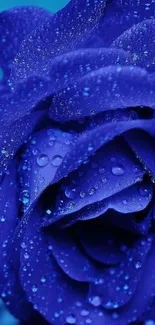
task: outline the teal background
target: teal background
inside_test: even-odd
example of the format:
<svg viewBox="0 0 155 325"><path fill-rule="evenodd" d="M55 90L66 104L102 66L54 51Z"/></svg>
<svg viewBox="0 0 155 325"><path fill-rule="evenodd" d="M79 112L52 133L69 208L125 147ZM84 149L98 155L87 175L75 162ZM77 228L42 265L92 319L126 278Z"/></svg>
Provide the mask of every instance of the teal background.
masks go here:
<svg viewBox="0 0 155 325"><path fill-rule="evenodd" d="M69 1L70 0L0 0L0 11L17 6L26 5L31 5L38 6L44 8L53 12L55 12L59 10L65 6Z"/></svg>
<svg viewBox="0 0 155 325"><path fill-rule="evenodd" d="M54 13L64 7L70 0L0 0L0 11L1 11L18 6L28 5L32 5L41 7L46 9ZM5 308L1 301L0 302L0 325L20 325L19 321L17 320L11 315L9 313ZM38 324L33 324L36 325Z"/></svg>

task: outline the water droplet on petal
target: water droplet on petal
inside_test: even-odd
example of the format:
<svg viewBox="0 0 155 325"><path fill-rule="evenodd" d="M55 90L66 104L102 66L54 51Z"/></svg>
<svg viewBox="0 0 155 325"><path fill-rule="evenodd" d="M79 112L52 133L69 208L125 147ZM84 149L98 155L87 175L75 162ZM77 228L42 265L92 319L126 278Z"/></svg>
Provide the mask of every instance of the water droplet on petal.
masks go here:
<svg viewBox="0 0 155 325"><path fill-rule="evenodd" d="M56 167L60 166L62 162L63 158L63 157L59 155L55 155L52 159L52 165Z"/></svg>
<svg viewBox="0 0 155 325"><path fill-rule="evenodd" d="M48 164L49 160L48 156L45 154L40 154L38 158L37 159L37 163L40 167L44 167Z"/></svg>
<svg viewBox="0 0 155 325"><path fill-rule="evenodd" d="M89 195L93 195L95 192L94 188L92 188L88 190Z"/></svg>
<svg viewBox="0 0 155 325"><path fill-rule="evenodd" d="M88 151L92 151L93 150L93 146L90 144L88 147Z"/></svg>
<svg viewBox="0 0 155 325"><path fill-rule="evenodd" d="M142 267L142 263L139 261L138 260L135 264L135 268L138 269L140 269Z"/></svg>
<svg viewBox="0 0 155 325"><path fill-rule="evenodd" d="M85 322L87 323L85 324L92 324L92 319L88 318L87 318Z"/></svg>
<svg viewBox="0 0 155 325"><path fill-rule="evenodd" d="M102 183L106 183L108 181L107 177L102 177Z"/></svg>
<svg viewBox="0 0 155 325"><path fill-rule="evenodd" d="M23 242L22 241L21 246L24 250L26 247L26 246L25 242Z"/></svg>
<svg viewBox="0 0 155 325"><path fill-rule="evenodd" d="M74 315L68 315L66 319L66 322L69 324L75 324L76 323L76 319Z"/></svg>
<svg viewBox="0 0 155 325"><path fill-rule="evenodd" d="M52 213L50 209L47 209L46 212L47 215L50 215Z"/></svg>
<svg viewBox="0 0 155 325"><path fill-rule="evenodd" d="M123 287L123 288L126 292L129 288L129 287L126 283Z"/></svg>
<svg viewBox="0 0 155 325"><path fill-rule="evenodd" d="M55 141L56 140L56 136L54 135L50 135L49 139L51 140L49 141Z"/></svg>
<svg viewBox="0 0 155 325"><path fill-rule="evenodd" d="M33 293L37 292L38 289L36 285L33 285L32 288L32 292L35 292Z"/></svg>
<svg viewBox="0 0 155 325"><path fill-rule="evenodd" d="M124 167L121 165L119 164L112 167L112 174L116 176L120 176L124 174Z"/></svg>
<svg viewBox="0 0 155 325"><path fill-rule="evenodd" d="M97 307L101 305L101 298L98 296L93 296L95 297L91 297L90 296L89 301L93 306Z"/></svg>
<svg viewBox="0 0 155 325"><path fill-rule="evenodd" d="M75 205L74 201L70 201L67 205L68 209L72 210L75 206Z"/></svg>
<svg viewBox="0 0 155 325"><path fill-rule="evenodd" d="M65 190L65 194L67 198L72 199L74 199L76 194L76 189L74 188L66 188Z"/></svg>
<svg viewBox="0 0 155 325"><path fill-rule="evenodd" d="M99 173L101 174L105 173L105 168L99 168Z"/></svg>
<svg viewBox="0 0 155 325"><path fill-rule="evenodd" d="M42 282L40 283L45 283L46 281L46 279L43 275L40 280Z"/></svg>
<svg viewBox="0 0 155 325"><path fill-rule="evenodd" d="M152 320L148 320L144 322L144 325L155 325L155 322Z"/></svg>
<svg viewBox="0 0 155 325"><path fill-rule="evenodd" d="M54 141L50 140L49 139L49 143L48 143L51 148L54 144Z"/></svg>
<svg viewBox="0 0 155 325"><path fill-rule="evenodd" d="M89 311L85 309L84 308L81 312L81 315L84 316L88 316L89 315Z"/></svg>
<svg viewBox="0 0 155 325"><path fill-rule="evenodd" d="M27 190L23 190L21 194L21 200L24 205L28 204L30 199L29 191Z"/></svg>
<svg viewBox="0 0 155 325"><path fill-rule="evenodd" d="M24 258L27 259L29 258L29 255L26 251L24 254Z"/></svg>
<svg viewBox="0 0 155 325"><path fill-rule="evenodd" d="M6 217L5 216L1 216L0 220L2 221L0 222L5 222L6 221Z"/></svg>
<svg viewBox="0 0 155 325"><path fill-rule="evenodd" d="M35 148L32 150L33 155L35 156L39 154L39 150Z"/></svg>
<svg viewBox="0 0 155 325"><path fill-rule="evenodd" d="M84 193L86 192L81 191L80 193L80 197L83 198L84 198L86 194Z"/></svg>
<svg viewBox="0 0 155 325"><path fill-rule="evenodd" d="M148 196L149 192L148 189L143 186L141 186L139 191L141 196L145 197Z"/></svg>

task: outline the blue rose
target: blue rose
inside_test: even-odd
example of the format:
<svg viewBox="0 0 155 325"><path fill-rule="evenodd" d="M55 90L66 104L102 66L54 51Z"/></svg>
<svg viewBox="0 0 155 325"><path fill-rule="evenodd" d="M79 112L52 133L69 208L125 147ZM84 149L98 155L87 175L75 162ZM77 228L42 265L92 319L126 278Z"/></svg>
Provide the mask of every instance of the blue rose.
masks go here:
<svg viewBox="0 0 155 325"><path fill-rule="evenodd" d="M35 315L41 315L42 320L54 325L74 324L79 325L116 325L139 324L142 320L147 325L154 321L155 273L154 191L155 175L155 74L155 0L121 0L72 0L65 8L54 15L34 7L22 7L4 12L0 14L0 61L1 73L0 96L0 139L1 143L0 160L0 220L1 224L0 247L0 290L2 299L11 312L20 320L29 320L35 311Z"/></svg>

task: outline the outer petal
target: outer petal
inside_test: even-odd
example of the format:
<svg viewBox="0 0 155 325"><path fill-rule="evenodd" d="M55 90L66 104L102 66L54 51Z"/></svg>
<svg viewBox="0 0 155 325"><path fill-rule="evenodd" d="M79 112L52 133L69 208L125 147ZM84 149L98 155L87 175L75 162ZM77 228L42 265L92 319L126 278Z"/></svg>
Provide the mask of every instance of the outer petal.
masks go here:
<svg viewBox="0 0 155 325"><path fill-rule="evenodd" d="M25 80L20 82L17 87L11 86L12 92L4 96L2 101L0 105L1 113L1 120L6 123L11 122L23 116L27 113L33 110L38 108L38 104L43 100L43 104L45 99L49 97L49 105L52 100L51 96L59 91L64 88L70 85L77 80L92 70L111 64L124 65L128 63L130 59L128 53L126 54L123 50L107 49L94 50L92 49L85 49L81 50L75 51L59 56L51 61L50 69L48 78L42 78L35 76L35 70L33 75L29 78Z"/></svg>
<svg viewBox="0 0 155 325"><path fill-rule="evenodd" d="M147 69L150 71L154 71L155 65L154 55L154 51L155 45L154 47L155 37L155 19L151 19L149 20L145 20L142 22L133 26L132 28L126 31L121 35L113 42L111 46L115 48L122 49L128 52L133 55L133 58L135 65L138 65Z"/></svg>
<svg viewBox="0 0 155 325"><path fill-rule="evenodd" d="M65 89L54 96L52 104L49 111L50 118L62 122L70 120L78 120L82 117L94 115L107 110L119 109L123 108L139 106L145 106L154 107L155 97L155 85L154 87L155 76L151 77L145 70L132 66L125 67L107 66L109 67L102 68L89 73L78 81L73 86Z"/></svg>
<svg viewBox="0 0 155 325"><path fill-rule="evenodd" d="M60 166L63 162L64 158L71 152L73 147L73 143L76 141L77 135L76 133L69 133L61 131L60 129L48 128L49 129L42 130L34 134L32 138L28 143L28 147L23 156L23 161L20 170L20 174L23 178L22 189L29 191L29 201L26 207L30 207L33 203L48 186L53 183L57 173ZM68 165L65 164L62 177L69 172ZM30 168L26 168L25 166L30 166Z"/></svg>
<svg viewBox="0 0 155 325"><path fill-rule="evenodd" d="M132 299L132 297L136 290L138 282L139 282L142 270L145 266L146 258L148 253L151 248L152 244L152 238L148 237L141 240L137 240L130 249L127 248L126 257L121 264L112 268L105 269L101 278L93 284L90 284L90 291L89 296L99 296L101 300L101 304L107 309L113 310L125 305L128 301Z"/></svg>
<svg viewBox="0 0 155 325"><path fill-rule="evenodd" d="M51 14L40 8L34 7L28 7L24 6L26 7L21 7L8 10L0 13L0 46L1 50L0 63L0 67L3 69L4 73L3 77L5 82L9 76L11 68L12 63L15 56L19 52L20 45L23 40L33 29L37 27L49 18Z"/></svg>
<svg viewBox="0 0 155 325"><path fill-rule="evenodd" d="M17 121L16 121L9 125L1 129L2 135L1 133L0 143L2 150L1 148L0 157L0 165L2 169L8 168L7 167L10 161L14 156L17 151L23 143L27 138L28 136L33 130L36 125L40 120L43 116L45 114L41 111L34 113L30 115L27 115L23 118L21 118Z"/></svg>
<svg viewBox="0 0 155 325"><path fill-rule="evenodd" d="M142 312L146 310L151 303L153 299L153 297L155 293L155 272L154 268L155 248L155 243L154 240L150 251L148 255L147 256L146 261L142 270L140 280L138 283L136 291L132 298L126 306L120 310L116 311L116 313L117 319L115 324L117 324L117 320L119 323L119 325L124 325L128 320L128 323L137 321L138 322L142 320L143 319Z"/></svg>
<svg viewBox="0 0 155 325"><path fill-rule="evenodd" d="M7 126L23 117L27 114L30 114L32 111L37 110L38 106L42 99L49 95L47 90L48 88L48 79L39 78L35 76L32 76L32 77L23 82L19 84L15 91L13 89L12 92L6 94L1 97L0 108L0 117L1 125L6 126ZM46 109L46 104L45 107Z"/></svg>
<svg viewBox="0 0 155 325"><path fill-rule="evenodd" d="M12 73L12 80L17 81L22 80L22 79L34 74L34 70L37 75L45 74L49 70L50 60L59 55L65 53L74 49L76 44L87 35L91 29L96 27L100 18L104 11L106 2L105 0L90 1L82 0L78 2L75 0L71 0L67 6L63 9L57 13L47 22L36 29L25 39L21 46L21 49L14 62L14 65Z"/></svg>
<svg viewBox="0 0 155 325"><path fill-rule="evenodd" d="M69 52L58 56L54 59L50 61L50 68L48 72L48 75L50 79L50 83L55 90L55 93L68 86L73 84L82 77L88 73L92 71L106 66L113 65L118 65L116 66L131 64L133 63L132 58L129 54L124 51L120 50L104 48L96 49L81 49L74 51Z"/></svg>
<svg viewBox="0 0 155 325"><path fill-rule="evenodd" d="M146 2L145 0L137 1L139 0L130 0L119 1L115 0L117 1L111 1L107 7L106 6L105 14L101 20L101 23L99 27L99 36L101 37L102 41L102 46L108 46L118 37L126 30L127 30L136 24L142 21L147 19L151 19L155 18L155 5L154 1L150 0Z"/></svg>
<svg viewBox="0 0 155 325"><path fill-rule="evenodd" d="M25 295L21 287L18 279L19 261L19 240L12 242L12 238L15 228L17 224L18 208L17 183L17 175L16 170L17 166L14 162L9 168L9 172L5 175L0 187L1 193L1 202L0 206L1 222L0 245L1 245L0 256L1 260L0 269L0 293L2 298L5 302L10 311L18 318L22 319L26 319L29 315L31 308L29 304L25 298ZM14 302L18 300L18 304Z"/></svg>
<svg viewBox="0 0 155 325"><path fill-rule="evenodd" d="M51 255L51 247L48 243L47 238L44 233L37 230L38 229L39 215L35 212L29 221L29 225L24 237L25 248L21 250L21 262L20 279L29 301L32 302L36 309L51 323L55 325L60 324L65 324L67 318L76 308L76 302L86 293L87 285L81 285L81 286L63 275Z"/></svg>

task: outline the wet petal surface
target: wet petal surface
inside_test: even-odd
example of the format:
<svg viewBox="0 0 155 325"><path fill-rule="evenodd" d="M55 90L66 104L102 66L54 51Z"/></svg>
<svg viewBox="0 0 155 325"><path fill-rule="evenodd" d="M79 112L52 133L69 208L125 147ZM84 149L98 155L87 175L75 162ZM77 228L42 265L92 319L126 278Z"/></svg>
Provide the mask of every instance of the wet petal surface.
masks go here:
<svg viewBox="0 0 155 325"><path fill-rule="evenodd" d="M137 285L139 281L143 266L145 262L146 257L151 247L152 238L151 237L136 241L132 248L126 252L127 258L117 267L111 268L107 270L105 269L103 273L103 277L100 280L93 284L90 284L90 296L93 295L101 297L101 304L107 309L116 309L120 307L125 305L132 297L136 289Z"/></svg>
<svg viewBox="0 0 155 325"><path fill-rule="evenodd" d="M102 68L89 73L84 77L77 81L74 86L65 89L61 92L55 95L49 111L50 118L62 122L69 120L76 120L82 117L94 115L107 110L122 109L127 107L144 106L154 107L154 76L149 75L146 70L131 66L125 67L107 66L109 67Z"/></svg>
<svg viewBox="0 0 155 325"><path fill-rule="evenodd" d="M19 50L21 43L26 36L35 28L41 24L52 15L41 8L35 7L28 7L19 7L8 10L0 13L0 37L1 41L0 42L1 52L0 63L0 67L3 71L3 79L6 81L9 76L11 69L12 62Z"/></svg>
<svg viewBox="0 0 155 325"><path fill-rule="evenodd" d="M73 173L64 181L60 190L60 197L56 204L56 212L64 215L70 213L70 207L71 203L74 203L74 207L72 212L79 210L85 206L92 203L106 199L115 194L119 192L137 182L142 180L142 178L145 172L140 164L137 166L137 161L133 154L127 145L120 137L119 139L110 143L98 150L91 160ZM91 145L90 148L91 151Z"/></svg>
<svg viewBox="0 0 155 325"><path fill-rule="evenodd" d="M50 59L52 59L58 55L65 53L74 49L77 44L88 34L90 30L96 27L101 16L104 12L105 5L106 1L104 0L100 1L98 0L94 2L90 1L87 2L83 0L78 3L74 0L71 0L67 6L56 14L44 24L43 24L38 28L36 28L22 44L21 49L16 58L14 62L14 66L12 72L12 80L17 81L29 76L35 71L39 75L46 74L49 68ZM82 13L85 12L84 18ZM26 55L29 51L29 56Z"/></svg>
<svg viewBox="0 0 155 325"><path fill-rule="evenodd" d="M123 50L128 52L133 55L134 64L145 68L149 70L150 71L154 71L155 64L154 59L154 53L155 31L155 22L154 18L149 20L145 20L142 22L133 26L132 28L126 31L113 42L111 46L115 48L123 49Z"/></svg>
<svg viewBox="0 0 155 325"><path fill-rule="evenodd" d="M19 258L20 241L19 241L17 236L16 242L12 242L12 238L18 221L17 216L18 218L18 198L17 175L17 162L10 165L7 173L3 175L3 180L1 180L0 193L1 191L0 198L1 203L0 205L1 213L1 217L0 221L3 232L0 233L0 242L1 248L0 253L1 259L0 274L1 280L0 287L1 297L6 304L9 309L17 318L22 319L26 319L29 317L31 310L30 306L26 299L25 294L20 284L18 272L20 267ZM19 304L15 304L15 298L18 303ZM9 194L9 200L8 197L8 192Z"/></svg>
<svg viewBox="0 0 155 325"><path fill-rule="evenodd" d="M81 325L93 324L98 325L125 325L145 319L153 314L149 312L152 307L155 290L154 257L154 158L155 118L154 30L155 0L146 1L106 0L71 0L66 7L53 16L40 9L29 7L13 9L0 14L1 25L0 30L2 54L0 60L0 143L1 147L0 158L0 220L2 224L0 236L1 251L0 284L0 294L11 312L21 319L28 319L33 309L52 325L74 324ZM7 80L11 68L11 78Z"/></svg>

